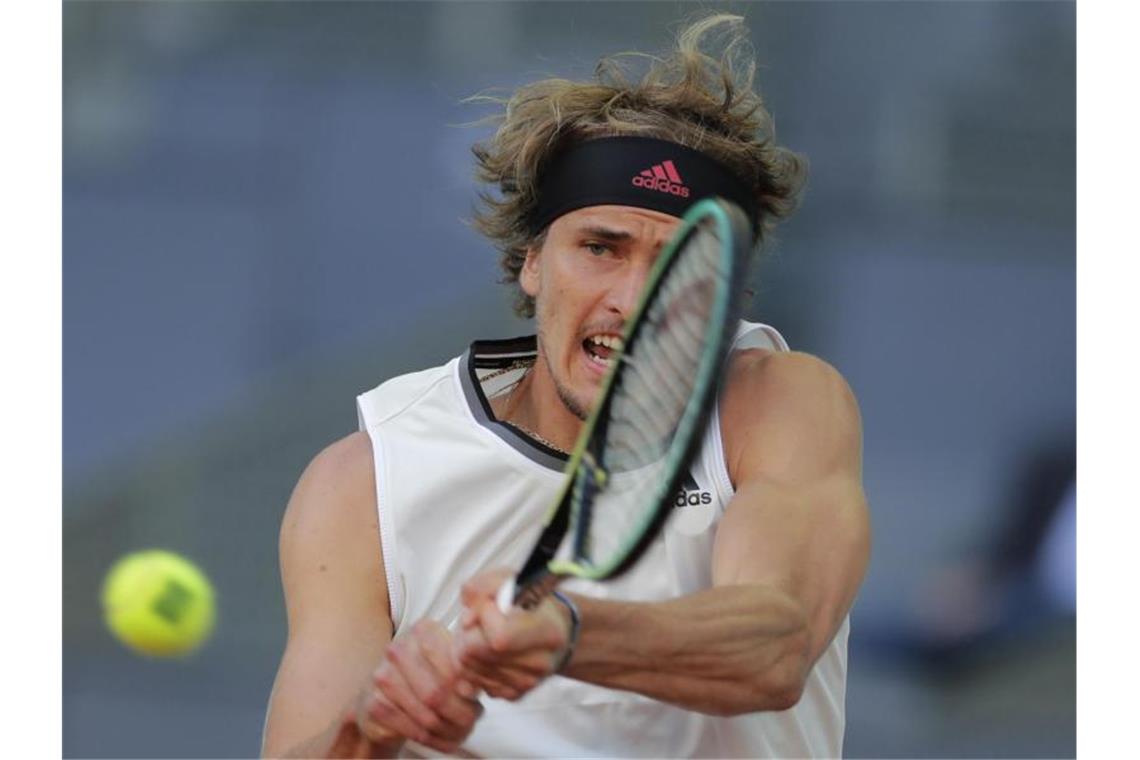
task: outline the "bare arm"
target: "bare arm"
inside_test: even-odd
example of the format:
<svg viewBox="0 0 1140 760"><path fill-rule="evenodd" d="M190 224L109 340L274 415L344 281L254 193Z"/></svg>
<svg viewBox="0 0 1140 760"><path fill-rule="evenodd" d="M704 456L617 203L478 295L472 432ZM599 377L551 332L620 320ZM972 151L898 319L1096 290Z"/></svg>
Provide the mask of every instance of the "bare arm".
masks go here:
<svg viewBox="0 0 1140 760"><path fill-rule="evenodd" d="M379 532L371 443L364 433L357 433L335 443L316 457L299 481L283 520L280 545L281 565L290 632L270 701L262 747L263 756L352 758L393 756L409 738L443 753L454 753L469 734L482 711L471 685L462 682L454 660L452 635L436 621L419 620L394 640Z"/></svg>
<svg viewBox="0 0 1140 760"><path fill-rule="evenodd" d="M370 746L350 717L367 689L369 675L381 660L392 633L379 539L370 444L360 432L330 446L313 460L299 481L284 516L280 537L280 563L289 624L288 640L272 691L263 739L262 754L267 757L332 757L334 745L343 750L355 740L361 756L394 752L399 742L386 747Z"/></svg>
<svg viewBox="0 0 1140 760"><path fill-rule="evenodd" d="M712 567L714 587L665 603L623 603L577 597L583 618L580 640L565 675L604 686L634 691L691 709L716 714L785 709L797 703L811 666L831 641L851 605L865 571L869 550L869 527L861 483L861 429L856 404L844 380L823 362L804 355L745 352L734 360L721 406L727 461L737 491L718 528ZM484 665L484 678L495 672L485 665L516 650L512 636L526 630L521 623L510 624L484 603L478 607L486 641L472 647L468 659ZM500 685L489 679L482 684L494 695L497 687L509 698L525 691L530 682L517 677L521 657L501 669ZM527 652L527 664L540 662Z"/></svg>

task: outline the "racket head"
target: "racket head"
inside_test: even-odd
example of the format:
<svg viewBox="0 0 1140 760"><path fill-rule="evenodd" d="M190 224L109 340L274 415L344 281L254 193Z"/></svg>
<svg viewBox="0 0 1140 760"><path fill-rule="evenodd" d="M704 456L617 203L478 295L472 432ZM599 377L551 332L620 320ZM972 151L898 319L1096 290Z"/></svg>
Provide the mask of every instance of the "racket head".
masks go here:
<svg viewBox="0 0 1140 760"><path fill-rule="evenodd" d="M625 327L622 347L615 351L597 400L567 464L563 490L548 515L545 530L514 585L514 602L530 607L565 576L602 580L619 575L633 565L653 540L670 513L671 501L700 442L715 400L723 361L736 329L751 248L751 226L743 211L728 201L712 198L694 204L649 274L640 299ZM574 540L562 546L568 532Z"/></svg>

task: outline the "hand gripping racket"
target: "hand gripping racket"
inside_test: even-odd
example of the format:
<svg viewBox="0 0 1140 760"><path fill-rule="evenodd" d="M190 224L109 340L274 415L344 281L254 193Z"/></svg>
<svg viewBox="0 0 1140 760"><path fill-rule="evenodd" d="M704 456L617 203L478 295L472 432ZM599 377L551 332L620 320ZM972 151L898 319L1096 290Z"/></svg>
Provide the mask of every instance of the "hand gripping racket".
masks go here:
<svg viewBox="0 0 1140 760"><path fill-rule="evenodd" d="M626 326L621 347L614 351L599 397L568 462L564 487L547 515L543 532L520 573L501 587L496 601L505 613L514 605L531 609L563 579L573 577L604 581L629 569L651 543L670 512L674 494L701 440L716 393L723 363L736 328L751 245L751 228L741 209L722 199L706 199L689 208L679 229L651 270L639 302Z"/></svg>

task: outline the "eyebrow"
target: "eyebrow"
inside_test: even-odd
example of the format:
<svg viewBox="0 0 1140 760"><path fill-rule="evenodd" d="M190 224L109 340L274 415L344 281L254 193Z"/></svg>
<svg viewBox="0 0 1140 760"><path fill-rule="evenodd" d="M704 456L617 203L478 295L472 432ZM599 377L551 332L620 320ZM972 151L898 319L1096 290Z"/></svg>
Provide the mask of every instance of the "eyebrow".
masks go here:
<svg viewBox="0 0 1140 760"><path fill-rule="evenodd" d="M613 242L625 241L630 239L634 236L629 232L596 225L591 225L585 227L579 228L578 233L583 235L601 238Z"/></svg>

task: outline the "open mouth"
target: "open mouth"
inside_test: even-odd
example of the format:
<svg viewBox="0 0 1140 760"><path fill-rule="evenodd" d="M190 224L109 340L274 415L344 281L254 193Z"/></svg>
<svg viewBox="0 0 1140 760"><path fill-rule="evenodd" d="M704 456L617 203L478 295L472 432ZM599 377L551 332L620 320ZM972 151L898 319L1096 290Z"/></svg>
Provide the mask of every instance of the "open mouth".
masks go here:
<svg viewBox="0 0 1140 760"><path fill-rule="evenodd" d="M600 369L608 369L612 363L613 358L623 345L621 336L614 334L600 334L591 336L582 341L583 348L588 359Z"/></svg>

